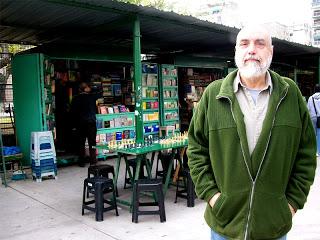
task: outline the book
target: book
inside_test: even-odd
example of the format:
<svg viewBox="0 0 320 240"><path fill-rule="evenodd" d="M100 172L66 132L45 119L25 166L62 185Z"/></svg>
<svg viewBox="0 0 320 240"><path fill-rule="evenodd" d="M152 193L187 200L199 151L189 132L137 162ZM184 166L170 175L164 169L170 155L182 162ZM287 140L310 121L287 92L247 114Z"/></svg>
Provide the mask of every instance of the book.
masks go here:
<svg viewBox="0 0 320 240"><path fill-rule="evenodd" d="M123 139L129 139L130 137L130 130L124 130L123 133Z"/></svg>
<svg viewBox="0 0 320 240"><path fill-rule="evenodd" d="M142 86L146 86L147 84L147 75L148 74L144 73L142 75Z"/></svg>
<svg viewBox="0 0 320 240"><path fill-rule="evenodd" d="M118 107L119 109L120 114L121 113L126 112L126 106L124 105L119 105Z"/></svg>
<svg viewBox="0 0 320 240"><path fill-rule="evenodd" d="M122 124L121 118L115 118L114 121L114 127L118 128L121 127L123 126L121 126Z"/></svg>
<svg viewBox="0 0 320 240"><path fill-rule="evenodd" d="M129 137L129 139L134 139L135 137L135 131L134 130L130 130Z"/></svg>
<svg viewBox="0 0 320 240"><path fill-rule="evenodd" d="M108 113L111 114L115 113L114 112L112 107L108 107L107 110L108 108Z"/></svg>
<svg viewBox="0 0 320 240"><path fill-rule="evenodd" d="M158 109L159 105L160 104L156 101L157 102L153 102L153 107L154 109Z"/></svg>
<svg viewBox="0 0 320 240"><path fill-rule="evenodd" d="M98 129L102 128L103 124L103 121L101 119L97 119L96 121L96 125L97 129Z"/></svg>
<svg viewBox="0 0 320 240"><path fill-rule="evenodd" d="M121 84L112 84L112 88L113 96L121 96L122 92L121 91Z"/></svg>
<svg viewBox="0 0 320 240"><path fill-rule="evenodd" d="M99 142L103 144L106 142L106 134L99 134Z"/></svg>
<svg viewBox="0 0 320 240"><path fill-rule="evenodd" d="M146 109L151 109L151 102L146 102Z"/></svg>
<svg viewBox="0 0 320 240"><path fill-rule="evenodd" d="M127 122L128 126L133 126L133 119L131 118L127 118Z"/></svg>
<svg viewBox="0 0 320 240"><path fill-rule="evenodd" d="M69 69L68 73L68 77L69 81L73 82L76 81L76 75L77 75L75 71L70 71Z"/></svg>
<svg viewBox="0 0 320 240"><path fill-rule="evenodd" d="M110 128L110 121L104 121L104 128Z"/></svg>
<svg viewBox="0 0 320 240"><path fill-rule="evenodd" d="M51 113L51 104L50 102L47 106L47 115L50 115Z"/></svg>
<svg viewBox="0 0 320 240"><path fill-rule="evenodd" d="M142 89L142 97L147 97L147 89L148 88L144 87Z"/></svg>
<svg viewBox="0 0 320 240"><path fill-rule="evenodd" d="M119 113L119 109L118 106L113 106L113 113Z"/></svg>
<svg viewBox="0 0 320 240"><path fill-rule="evenodd" d="M153 96L156 97L158 97L158 90L154 90L153 92Z"/></svg>
<svg viewBox="0 0 320 240"><path fill-rule="evenodd" d="M101 114L107 114L108 112L106 106L101 106L99 107L100 113Z"/></svg>
<svg viewBox="0 0 320 240"><path fill-rule="evenodd" d="M110 120L110 128L114 128L115 126L115 121L114 120Z"/></svg>
<svg viewBox="0 0 320 240"><path fill-rule="evenodd" d="M114 140L114 134L112 133L108 133L104 135L106 136L106 141L109 142L113 140Z"/></svg>

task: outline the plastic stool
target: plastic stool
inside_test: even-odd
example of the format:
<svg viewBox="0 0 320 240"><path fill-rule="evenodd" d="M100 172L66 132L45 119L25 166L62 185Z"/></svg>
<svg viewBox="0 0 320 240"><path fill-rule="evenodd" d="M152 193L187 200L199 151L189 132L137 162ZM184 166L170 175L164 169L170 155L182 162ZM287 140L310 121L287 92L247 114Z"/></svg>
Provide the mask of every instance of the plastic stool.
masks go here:
<svg viewBox="0 0 320 240"><path fill-rule="evenodd" d="M128 166L132 168L132 172L134 178L135 175L136 169L136 159L127 159ZM128 177L128 172L129 170L126 165L125 175L124 188L125 189L130 188L126 186L128 185L126 184L132 185L130 177ZM141 163L140 171L139 175L139 179L142 178L146 178L144 174L144 166L146 166L146 160L142 160Z"/></svg>
<svg viewBox="0 0 320 240"><path fill-rule="evenodd" d="M159 214L160 216L160 222L165 222L166 220L165 209L164 201L164 197L162 189L162 184L161 180L157 179L140 179L135 182L134 187L133 209L132 210L132 222L138 223L138 216L141 215L150 215ZM153 202L141 202L139 201L141 192L155 192L157 201ZM158 206L160 210L139 210L140 205L141 206Z"/></svg>
<svg viewBox="0 0 320 240"><path fill-rule="evenodd" d="M187 199L187 207L194 207L195 203L195 199L196 197L194 188L194 184L191 178L190 171L190 170L185 168L180 171L178 179L176 183L176 190L175 203L177 203L177 198L180 197L186 199ZM183 182L183 186L179 185L180 180L181 181ZM183 189L179 190L179 187L183 187ZM179 179L182 177L182 180Z"/></svg>
<svg viewBox="0 0 320 240"><path fill-rule="evenodd" d="M168 171L169 165L170 164L174 165L174 161L171 161L172 155L173 154L174 154L174 159L177 159L176 154L177 156L177 153L172 153L173 150L169 150L172 152L159 152L156 164L156 169L155 178L161 177L163 179L163 183L165 181L166 175ZM162 169L161 171L159 168L159 162L161 163Z"/></svg>
<svg viewBox="0 0 320 240"><path fill-rule="evenodd" d="M91 175L96 176L100 176L108 178L113 179L115 175L114 167L112 165L106 164L102 164L104 165L92 165L88 167L88 178L92 177L91 176ZM116 194L117 198L119 196L118 193L117 186L115 186ZM109 174L112 174L112 177L109 177ZM87 197L89 196L89 192L87 192Z"/></svg>
<svg viewBox="0 0 320 240"><path fill-rule="evenodd" d="M86 209L95 212L96 216L95 215L96 221L103 221L103 212L115 209L116 213L116 216L119 216L117 207L116 198L116 193L115 195L113 180L104 177L98 176L96 177L90 178L86 178L84 181L83 195L82 208L82 215L84 215L84 209ZM112 201L104 199L104 195L103 193L107 190L113 191L112 192ZM87 189L90 193L94 194L94 200L86 201L86 193ZM106 203L110 205L110 206L106 208L104 207L104 203ZM94 203L94 207L88 206Z"/></svg>

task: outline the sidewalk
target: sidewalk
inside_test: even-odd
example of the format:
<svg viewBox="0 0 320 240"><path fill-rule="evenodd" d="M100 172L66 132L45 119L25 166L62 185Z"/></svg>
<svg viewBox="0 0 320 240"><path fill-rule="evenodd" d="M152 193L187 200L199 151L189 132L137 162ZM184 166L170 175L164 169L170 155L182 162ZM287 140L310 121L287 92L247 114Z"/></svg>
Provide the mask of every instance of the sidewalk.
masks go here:
<svg viewBox="0 0 320 240"><path fill-rule="evenodd" d="M202 217L205 206L204 202L197 200L195 208L187 208L185 199L178 199L178 203L174 203L175 188L171 187L168 192L165 203L167 219L166 223L160 223L159 216L140 216L138 225L131 222L131 215L126 207L120 205L118 218L113 211L104 213L104 222L95 222L95 214L86 212L84 216L81 216L82 185L87 173L87 168L80 168L76 166L58 168L58 180L45 180L40 183L28 179L24 181L9 182L9 188L0 187L0 207L1 211L0 218L1 225L0 232L0 239L21 240L31 239L36 240L67 240L89 240L93 239L106 240L139 240L143 239L154 240L164 239L171 240L177 239L190 240L210 240L210 232ZM318 200L320 193L320 173L317 169L317 176L304 209L295 215L293 228L288 235L288 240L320 240L320 205ZM124 176L119 176L119 191L121 197L126 194L122 188Z"/></svg>

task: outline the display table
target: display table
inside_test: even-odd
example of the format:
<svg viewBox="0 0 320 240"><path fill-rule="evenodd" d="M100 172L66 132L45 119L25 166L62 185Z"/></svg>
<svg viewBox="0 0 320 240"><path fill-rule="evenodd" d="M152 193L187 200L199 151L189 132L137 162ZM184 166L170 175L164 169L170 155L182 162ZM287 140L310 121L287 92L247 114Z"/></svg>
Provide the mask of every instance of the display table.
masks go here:
<svg viewBox="0 0 320 240"><path fill-rule="evenodd" d="M187 140L183 141L176 142L163 144L155 143L149 146L132 147L130 148L117 149L118 157L116 161L115 168L115 172L114 183L116 187L118 179L121 159L124 159L127 165L127 156L130 155L136 156L136 160L137 162L136 167L135 176L132 176L131 170L129 173L130 178L134 181L138 180L142 161L145 160L148 175L151 179L152 176L151 171L153 160L155 153L160 151L172 149L170 156L169 161L173 161L175 155L179 148L180 149L186 148L188 144ZM169 164L168 170L163 188L164 197L169 186L172 169L173 164ZM122 200L119 199L118 202L131 207L132 205L133 195L132 193L130 201ZM152 153L152 157L151 162L146 159L146 155L149 153Z"/></svg>

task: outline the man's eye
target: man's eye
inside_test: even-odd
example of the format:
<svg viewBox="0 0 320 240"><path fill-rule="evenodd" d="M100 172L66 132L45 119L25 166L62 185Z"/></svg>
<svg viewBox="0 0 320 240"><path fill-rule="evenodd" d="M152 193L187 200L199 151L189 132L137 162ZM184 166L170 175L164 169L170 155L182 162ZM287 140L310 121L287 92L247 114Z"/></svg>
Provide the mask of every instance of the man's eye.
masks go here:
<svg viewBox="0 0 320 240"><path fill-rule="evenodd" d="M258 47L264 47L266 45L265 42L260 42L260 41L256 43Z"/></svg>
<svg viewBox="0 0 320 240"><path fill-rule="evenodd" d="M239 46L247 46L248 44L249 43L243 42L239 44L241 45Z"/></svg>

